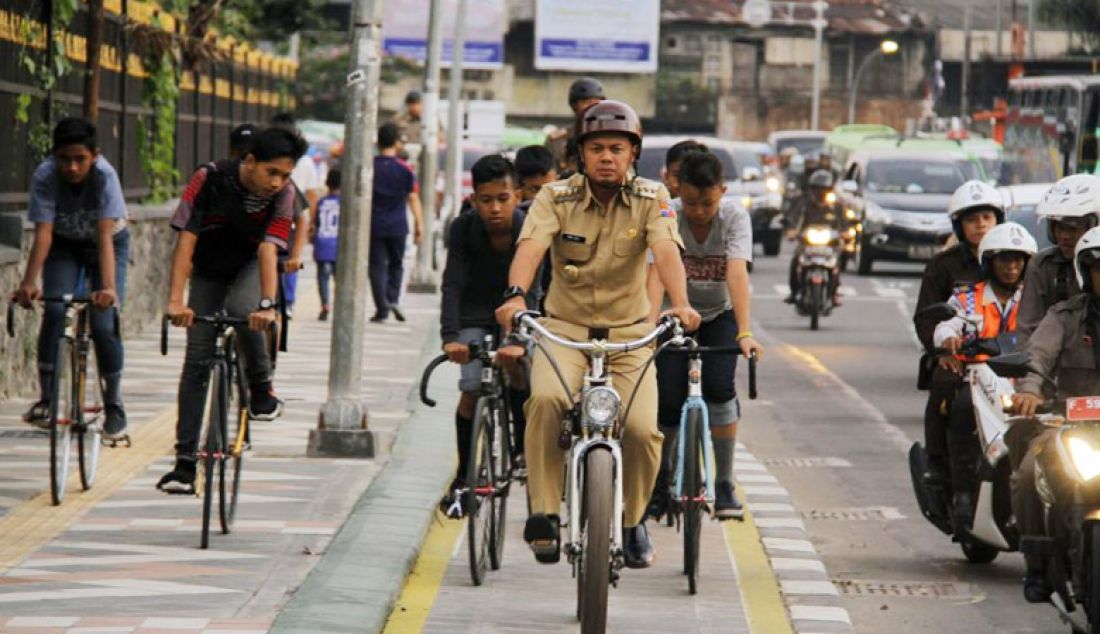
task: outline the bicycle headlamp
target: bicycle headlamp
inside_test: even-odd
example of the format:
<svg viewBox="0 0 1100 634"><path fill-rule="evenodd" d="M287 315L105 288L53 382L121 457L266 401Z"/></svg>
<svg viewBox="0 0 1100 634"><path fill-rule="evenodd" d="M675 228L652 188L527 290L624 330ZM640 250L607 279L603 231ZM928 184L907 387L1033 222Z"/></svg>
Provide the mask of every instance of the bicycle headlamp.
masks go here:
<svg viewBox="0 0 1100 634"><path fill-rule="evenodd" d="M618 415L621 403L619 397L615 391L610 388L601 386L592 388L585 394L583 402L583 411L586 422L597 426L606 427L612 425Z"/></svg>

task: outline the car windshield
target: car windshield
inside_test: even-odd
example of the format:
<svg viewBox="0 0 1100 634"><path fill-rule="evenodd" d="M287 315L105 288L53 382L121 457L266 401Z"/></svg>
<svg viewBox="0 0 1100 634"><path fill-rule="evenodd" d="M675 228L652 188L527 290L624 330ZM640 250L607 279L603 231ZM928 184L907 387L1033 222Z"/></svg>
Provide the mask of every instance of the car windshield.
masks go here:
<svg viewBox="0 0 1100 634"><path fill-rule="evenodd" d="M776 151L779 153L788 148L793 147L803 156L819 154L823 145L824 139L820 137L789 137L776 140Z"/></svg>
<svg viewBox="0 0 1100 634"><path fill-rule="evenodd" d="M753 154L748 152L743 153L738 152L736 161L729 151L724 148L711 148L711 150L722 162L724 175L727 180L734 180L739 178L741 167L749 165L760 167L760 159ZM638 174L644 178L655 180L660 180L662 167L664 167L667 147L654 147L646 148L644 145L638 161ZM746 162L742 163L742 153Z"/></svg>
<svg viewBox="0 0 1100 634"><path fill-rule="evenodd" d="M966 181L966 176L958 164L951 162L922 160L912 157L904 158L871 160L867 172L867 191L879 193L939 194L951 194Z"/></svg>
<svg viewBox="0 0 1100 634"><path fill-rule="evenodd" d="M1025 204L1023 205L1012 205L1007 211L1007 219L1020 224L1025 227L1036 240L1040 250L1052 244L1049 239L1046 229L1039 220L1035 212L1036 204Z"/></svg>

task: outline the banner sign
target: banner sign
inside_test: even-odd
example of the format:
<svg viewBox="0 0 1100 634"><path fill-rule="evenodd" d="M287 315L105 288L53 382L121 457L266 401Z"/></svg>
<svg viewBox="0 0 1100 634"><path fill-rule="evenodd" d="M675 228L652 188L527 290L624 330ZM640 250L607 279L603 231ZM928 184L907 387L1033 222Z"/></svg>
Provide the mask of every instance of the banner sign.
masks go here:
<svg viewBox="0 0 1100 634"><path fill-rule="evenodd" d="M466 25L463 67L478 69L499 69L503 66L504 50L503 38L506 30L507 14L505 0L467 0ZM386 0L384 5L383 28L383 49L386 54L405 58L422 63L426 62L429 13L428 2L424 0ZM453 52L453 38L457 8L457 0L442 0L442 31L444 40L441 64L445 67L450 65Z"/></svg>
<svg viewBox="0 0 1100 634"><path fill-rule="evenodd" d="M543 70L589 71L623 73L654 73L657 69L659 46L660 0L536 0L535 37L535 69Z"/></svg>

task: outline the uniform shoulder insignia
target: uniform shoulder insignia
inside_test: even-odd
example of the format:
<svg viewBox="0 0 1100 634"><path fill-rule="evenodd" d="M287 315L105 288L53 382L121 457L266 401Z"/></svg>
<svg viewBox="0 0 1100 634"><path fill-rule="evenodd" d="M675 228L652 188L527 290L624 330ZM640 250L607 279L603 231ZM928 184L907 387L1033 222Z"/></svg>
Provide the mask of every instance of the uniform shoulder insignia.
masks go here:
<svg viewBox="0 0 1100 634"><path fill-rule="evenodd" d="M567 181L548 185L554 203L560 203L580 200L583 193L583 187L571 184Z"/></svg>
<svg viewBox="0 0 1100 634"><path fill-rule="evenodd" d="M642 198L653 199L657 198L660 185L655 182L640 178L635 178L631 183L630 193Z"/></svg>

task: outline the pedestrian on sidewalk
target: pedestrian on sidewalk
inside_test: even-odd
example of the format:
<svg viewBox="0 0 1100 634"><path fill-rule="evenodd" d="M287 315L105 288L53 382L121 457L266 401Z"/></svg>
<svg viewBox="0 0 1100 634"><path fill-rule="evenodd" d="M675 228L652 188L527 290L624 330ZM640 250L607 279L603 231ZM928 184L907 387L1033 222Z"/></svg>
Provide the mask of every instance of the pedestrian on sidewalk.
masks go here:
<svg viewBox="0 0 1100 634"><path fill-rule="evenodd" d="M119 178L107 159L98 152L96 127L82 118L64 118L53 129L52 155L37 167L32 178L28 218L35 226L34 240L22 280L10 299L29 309L40 296L89 295L93 302L91 327L105 410L103 436L112 441L126 436L127 422L120 389L124 354L122 341L115 329L116 315L125 295L130 238L126 222L126 207ZM23 416L23 420L40 428L48 426L50 405L53 396L59 341L65 328L63 304L56 302L46 303L37 345L40 397ZM42 289L37 285L41 273Z"/></svg>
<svg viewBox="0 0 1100 634"><path fill-rule="evenodd" d="M294 201L295 207L294 222L291 235L291 243L285 255L279 259L284 271L280 279L282 298L287 316L292 316L296 295L298 272L301 267L301 256L309 237L309 222L316 212L316 206L320 196L321 183L317 175L317 169L311 157L304 155L297 160L291 175L297 194ZM296 135L301 136L294 116L286 111L275 115L271 122L273 127L280 127Z"/></svg>
<svg viewBox="0 0 1100 634"><path fill-rule="evenodd" d="M255 134L243 159L218 161L200 167L189 180L171 223L177 234L166 313L175 326L188 328L186 350L179 388L175 467L156 484L164 492L189 493L194 491L198 445L215 342L214 325L194 322L195 315L210 315L224 309L231 318L249 319L249 329L236 328L245 363L245 372L250 388L248 409L251 421L272 421L281 413L282 403L274 394L270 361L265 349L264 332L276 319L275 298L278 291L277 251L288 248L294 215L293 199L296 194L290 175L297 160L306 152L306 142L299 136L283 128L272 127ZM190 277L190 288L186 305L183 297Z"/></svg>
<svg viewBox="0 0 1100 634"><path fill-rule="evenodd" d="M467 510L462 507L471 447L472 423L481 382L481 362L470 354L470 344L481 345L486 336L492 336L497 343L501 340L494 310L501 304L508 285L508 274L525 214L517 209L516 177L511 162L499 155L489 155L479 159L471 168L474 191L471 200L475 212L459 215L452 224L446 266L443 274L440 322L444 352L452 362L462 364L459 386L461 396L455 415L458 464L455 476L440 506L441 511L451 519L462 518ZM513 421L514 455L517 464L522 464L524 424L523 405L527 399L526 380L518 364L506 366L509 371L511 417ZM528 307L536 306L535 297L528 293Z"/></svg>
<svg viewBox="0 0 1100 634"><path fill-rule="evenodd" d="M368 271L376 311L369 321L376 323L384 322L392 311L398 321L405 321L405 317L398 304L402 288L403 262L409 232L408 211L412 210L414 243L419 244L422 238L422 213L416 176L408 164L398 158L404 144L399 129L392 121L381 126L378 131L378 154L374 160L373 192L371 214L371 235Z"/></svg>
<svg viewBox="0 0 1100 634"><path fill-rule="evenodd" d="M328 195L319 201L315 218L311 225L314 232L313 255L317 268L318 289L322 306L318 319L325 322L328 318L332 308L330 294L330 280L334 277L338 248L338 229L340 209L341 170L333 168L329 171L326 180Z"/></svg>

